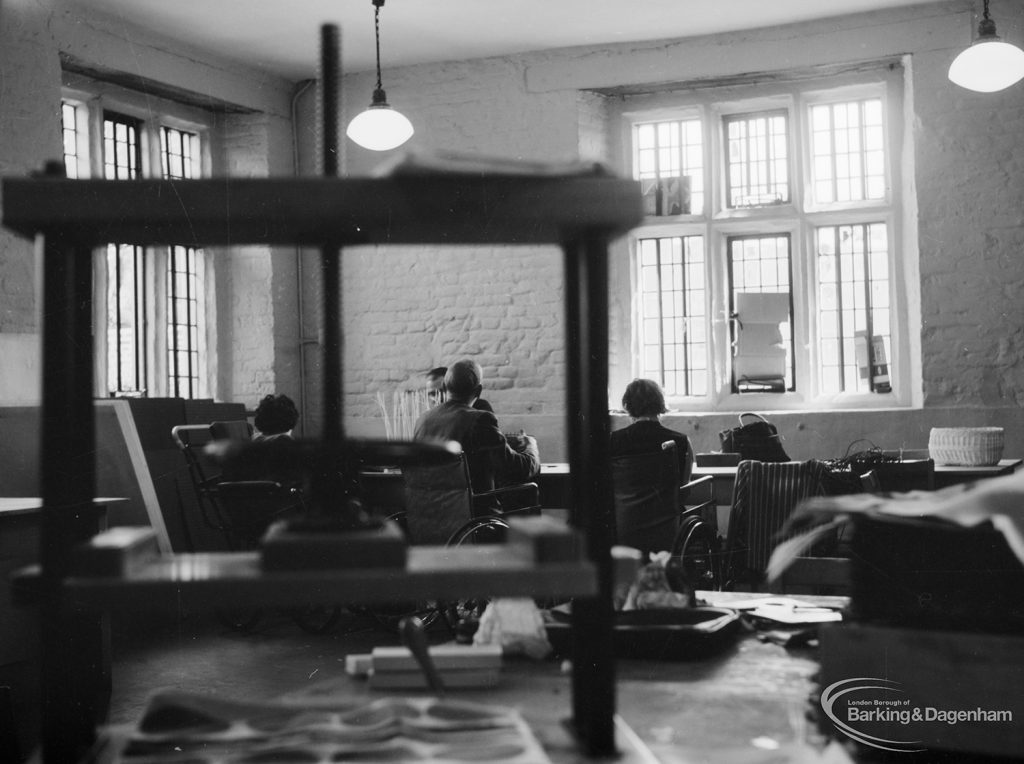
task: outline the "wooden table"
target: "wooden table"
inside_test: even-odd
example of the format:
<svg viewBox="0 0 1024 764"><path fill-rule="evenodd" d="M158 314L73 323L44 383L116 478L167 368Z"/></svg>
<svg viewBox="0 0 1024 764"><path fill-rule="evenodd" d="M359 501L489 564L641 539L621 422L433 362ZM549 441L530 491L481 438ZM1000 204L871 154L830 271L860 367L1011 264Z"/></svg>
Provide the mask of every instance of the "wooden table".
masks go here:
<svg viewBox="0 0 1024 764"><path fill-rule="evenodd" d="M969 466L935 465L935 489L982 479L1012 474L1024 461L1020 458L1001 459L997 465L985 466ZM709 475L714 477L716 485L716 496L723 498L731 497L737 466L725 466L707 467L693 466L693 478Z"/></svg>
<svg viewBox="0 0 1024 764"><path fill-rule="evenodd" d="M570 504L569 499L569 484L570 472L568 463L542 463L540 472L534 481L538 486L542 508L568 508Z"/></svg>
<svg viewBox="0 0 1024 764"><path fill-rule="evenodd" d="M617 764L651 764L655 762L749 762L784 761L785 748L813 731L802 726L809 696L816 689L817 651L813 648L788 649L759 639L756 634L741 631L721 652L699 661L617 660L616 744L622 754ZM570 675L560 659L538 661L510 657L503 662L500 684L495 688L448 691L452 700L515 707L522 715L554 764L582 764L595 761L584 757L562 723L568 718L566 699L570 692ZM273 697L267 693L308 689L314 686L305 672L279 688L269 683L266 672L240 670L236 665L211 669L207 660L192 660L190 647L169 647L145 660L155 676L172 678L175 687L214 686L234 698ZM365 701L408 694L422 697L424 693L372 690L365 680L346 676L338 668L316 687L317 695L326 687L342 701ZM309 647L288 633L278 638L272 631L260 636L261 648L281 652L285 665L291 665L290 655L309 655ZM738 600L772 596L764 594L698 592L698 596L722 607ZM842 607L848 602L843 598L795 597L805 601ZM772 740L780 745L778 752L764 749ZM367 649L359 642L359 653Z"/></svg>
<svg viewBox="0 0 1024 764"><path fill-rule="evenodd" d="M1020 458L1000 459L997 465L987 466L970 466L936 465L935 470L935 487L940 488L956 484L970 482L981 479L1012 474L1024 461Z"/></svg>

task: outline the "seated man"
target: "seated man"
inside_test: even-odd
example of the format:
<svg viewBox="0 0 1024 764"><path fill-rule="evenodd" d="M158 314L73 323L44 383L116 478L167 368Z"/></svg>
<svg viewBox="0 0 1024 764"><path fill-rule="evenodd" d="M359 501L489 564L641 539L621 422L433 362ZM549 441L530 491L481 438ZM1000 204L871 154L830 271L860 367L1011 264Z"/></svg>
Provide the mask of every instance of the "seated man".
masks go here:
<svg viewBox="0 0 1024 764"><path fill-rule="evenodd" d="M447 400L424 413L417 422L414 433L414 440L437 439L457 441L467 456L473 492L484 492L501 486L529 481L539 472L540 464L536 440L530 436L523 435L518 439L521 445L519 450L513 448L499 429L494 412L473 408L482 391L483 372L479 364L469 358L457 362L448 369L445 376Z"/></svg>

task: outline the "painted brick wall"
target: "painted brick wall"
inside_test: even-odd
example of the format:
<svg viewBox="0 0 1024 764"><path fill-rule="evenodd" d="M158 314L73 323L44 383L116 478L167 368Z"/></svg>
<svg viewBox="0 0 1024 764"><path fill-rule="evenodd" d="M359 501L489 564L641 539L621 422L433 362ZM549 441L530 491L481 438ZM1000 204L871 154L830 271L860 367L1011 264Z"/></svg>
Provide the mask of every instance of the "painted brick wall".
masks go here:
<svg viewBox="0 0 1024 764"><path fill-rule="evenodd" d="M218 313L229 321L220 320L218 336L222 396L229 400L252 403L262 391L272 392L275 384L273 369L274 351L274 313L272 295L273 265L269 246L247 246L217 255ZM268 173L266 117L258 115L230 115L222 121L225 174L238 177L266 177Z"/></svg>
<svg viewBox="0 0 1024 764"><path fill-rule="evenodd" d="M503 412L542 414L560 410L565 385L557 372L564 364L560 251L552 247L512 251L505 248L471 248L447 249L383 247L348 251L345 258L346 376L346 412L357 417L376 414L375 393L389 393L414 378L414 386L426 370L470 355L483 365L488 399Z"/></svg>
<svg viewBox="0 0 1024 764"><path fill-rule="evenodd" d="M344 278L346 415L353 420L354 431L377 433L377 391L389 398L395 388L419 385L426 370L471 355L484 366L486 397L505 415L557 414L564 402L564 332L561 251L554 247L508 248L383 247L345 252ZM517 56L470 62L454 62L389 72L385 82L390 102L413 117L419 131L407 149L462 151L490 156L558 161L578 159L580 143L577 94L571 91L538 95L522 90L525 61ZM346 79L343 101L349 118L365 106L374 85L371 77L360 74ZM388 158L347 143L346 158L350 174L366 174ZM307 386L309 406L318 406L319 387L314 377Z"/></svg>
<svg viewBox="0 0 1024 764"><path fill-rule="evenodd" d="M917 116L919 120L917 170L921 259L923 369L926 405L1024 405L1024 239L1024 88L1020 84L999 94L975 94L944 82L944 51L921 53L914 65ZM1019 42L1024 31L1024 5L1003 3L991 9L1000 26L1014 31ZM942 98L925 97L928 92L942 92Z"/></svg>
<svg viewBox="0 0 1024 764"><path fill-rule="evenodd" d="M60 71L51 31L46 26L48 11L45 3L26 4L14 10L11 3L0 5L0 175L21 175L40 170L47 159L62 159L59 104ZM38 327L34 249L32 242L14 236L5 229L0 229L0 332L36 332Z"/></svg>

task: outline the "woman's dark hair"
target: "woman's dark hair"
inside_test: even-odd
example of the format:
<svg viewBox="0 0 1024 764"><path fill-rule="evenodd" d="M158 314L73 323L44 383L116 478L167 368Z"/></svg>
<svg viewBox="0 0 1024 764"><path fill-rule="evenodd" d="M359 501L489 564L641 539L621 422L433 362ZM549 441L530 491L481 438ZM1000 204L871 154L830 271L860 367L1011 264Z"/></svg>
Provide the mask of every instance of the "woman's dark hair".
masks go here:
<svg viewBox="0 0 1024 764"><path fill-rule="evenodd" d="M663 393L659 385L654 381L647 379L635 379L627 385L621 402L629 415L635 418L656 416L666 413L667 410Z"/></svg>
<svg viewBox="0 0 1024 764"><path fill-rule="evenodd" d="M298 411L293 401L286 394L266 395L260 402L256 409L254 421L255 428L264 435L272 435L286 432L294 428L298 420Z"/></svg>

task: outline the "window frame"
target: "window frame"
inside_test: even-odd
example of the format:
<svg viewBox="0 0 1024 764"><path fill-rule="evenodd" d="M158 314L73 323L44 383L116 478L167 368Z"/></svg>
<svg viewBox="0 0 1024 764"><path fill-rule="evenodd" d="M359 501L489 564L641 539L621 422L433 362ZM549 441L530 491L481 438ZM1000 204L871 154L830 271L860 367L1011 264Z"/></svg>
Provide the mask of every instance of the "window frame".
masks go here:
<svg viewBox="0 0 1024 764"><path fill-rule="evenodd" d="M216 115L199 108L135 91L77 73L65 72L61 99L87 111L88 174L79 177L104 178L103 120L107 112L138 120L141 163L138 178L162 178L162 165L160 131L164 126L199 134L199 164L201 176L207 177L211 174L213 142L216 131ZM171 397L175 392L170 376L168 341L169 246L145 247L145 355L146 377L141 397ZM197 334L202 357L197 387L191 398L210 398L216 388L215 370L211 355L215 347L208 318L215 314L212 265L204 251L196 249L199 324ZM119 396L108 376L108 293L107 247L94 250L93 263L94 302L93 314L95 357L94 385L99 397ZM124 391L126 397L137 395Z"/></svg>
<svg viewBox="0 0 1024 764"><path fill-rule="evenodd" d="M638 123L701 117L704 137L705 209L685 216L648 218L625 239L630 263L630 284L613 286L630 292L625 304L632 305L625 330L631 338L631 376L642 374L638 240L651 237L702 235L705 241L709 369L708 396L667 396L670 407L691 410L875 408L913 406L912 357L919 349L912 344L907 275L916 272L917 249L903 238L904 198L903 157L906 150L905 68L892 61L868 63L855 72L806 74L759 83L710 85L623 97L611 114L621 137L624 174L632 177L635 157L633 130ZM820 226L884 223L888 237L891 356L888 360L892 392L824 392L821 384L817 262L815 232ZM791 246L795 390L782 393L732 392L731 358L721 351L730 347L727 240L733 236L788 233ZM813 147L810 128L811 106L878 97L882 100L885 186L885 198L822 203L815 200L813 190ZM778 110L782 104L788 110L790 202L762 207L729 208L727 202L726 116Z"/></svg>

